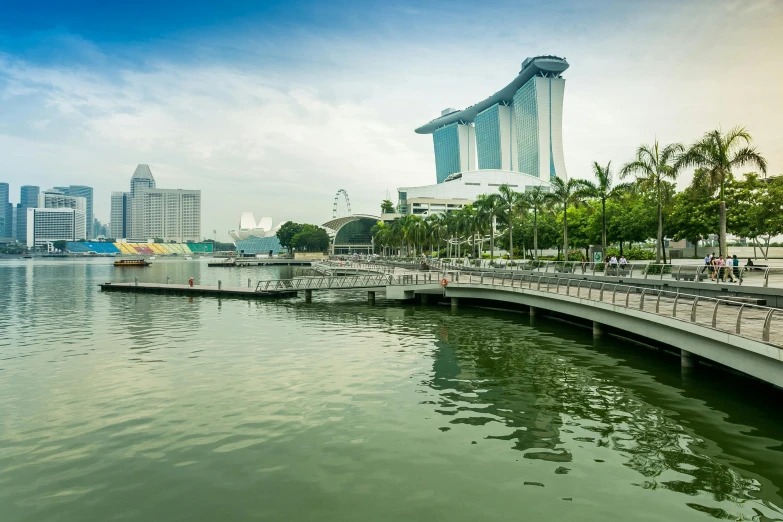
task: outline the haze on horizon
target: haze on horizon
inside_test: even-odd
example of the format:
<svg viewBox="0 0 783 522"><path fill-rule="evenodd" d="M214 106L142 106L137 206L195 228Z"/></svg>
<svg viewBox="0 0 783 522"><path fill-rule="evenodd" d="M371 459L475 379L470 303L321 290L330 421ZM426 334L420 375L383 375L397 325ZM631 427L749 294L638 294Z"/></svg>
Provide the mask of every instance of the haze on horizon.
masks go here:
<svg viewBox="0 0 783 522"><path fill-rule="evenodd" d="M376 213L387 194L396 201L396 187L435 183L431 136L416 135L412 129L437 116L444 107L465 108L507 85L528 55L553 54L567 58L564 122L565 163L569 176L589 179L593 160L618 166L630 159L638 145L654 141L688 143L715 127L747 126L774 175L783 173L783 137L780 86L783 82L783 2L776 0L549 2L408 2L237 2L225 3L142 0L120 7L90 0L73 5L52 1L5 0L0 24L0 181L10 182L14 203L21 184L54 185L83 184L95 187L95 216L108 223L111 190L125 190L137 163L149 163L159 187L201 189L203 235L225 240L244 210L282 220L322 223L330 218L336 190L347 189L354 213ZM679 185L691 181L685 172Z"/></svg>

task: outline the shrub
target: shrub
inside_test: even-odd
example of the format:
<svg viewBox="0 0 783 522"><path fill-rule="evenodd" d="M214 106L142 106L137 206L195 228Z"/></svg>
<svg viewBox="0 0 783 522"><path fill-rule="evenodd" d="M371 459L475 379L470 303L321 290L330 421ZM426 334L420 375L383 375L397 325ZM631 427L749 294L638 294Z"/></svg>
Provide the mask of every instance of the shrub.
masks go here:
<svg viewBox="0 0 783 522"><path fill-rule="evenodd" d="M655 260L655 254L654 250L633 247L633 248L624 249L623 253L627 260ZM611 258L612 255L616 256L619 260L620 255L619 248L613 247L609 247L607 250L606 259Z"/></svg>

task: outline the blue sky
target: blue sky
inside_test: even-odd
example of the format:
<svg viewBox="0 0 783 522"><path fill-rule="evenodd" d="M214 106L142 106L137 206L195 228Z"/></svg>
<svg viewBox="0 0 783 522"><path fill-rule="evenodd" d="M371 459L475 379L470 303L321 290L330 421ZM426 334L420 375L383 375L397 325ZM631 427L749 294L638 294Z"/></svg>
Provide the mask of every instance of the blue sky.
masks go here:
<svg viewBox="0 0 783 522"><path fill-rule="evenodd" d="M0 181L10 182L16 199L19 185L89 184L96 188L96 217L107 221L110 190L125 190L136 163L149 163L160 187L202 188L204 233L224 238L244 209L276 218L321 223L330 217L333 196L340 187L349 191L354 212L377 212L378 202L398 187L434 182L431 140L412 131L447 106L464 107L488 96L514 78L524 57L547 53L565 56L572 65L565 75L564 143L568 175L589 178L591 161L624 163L639 144L653 140L689 142L711 128L746 124L776 174L783 172L780 85L783 81L783 2L772 0L742 1L532 2L150 2L47 2L4 0L0 20Z"/></svg>

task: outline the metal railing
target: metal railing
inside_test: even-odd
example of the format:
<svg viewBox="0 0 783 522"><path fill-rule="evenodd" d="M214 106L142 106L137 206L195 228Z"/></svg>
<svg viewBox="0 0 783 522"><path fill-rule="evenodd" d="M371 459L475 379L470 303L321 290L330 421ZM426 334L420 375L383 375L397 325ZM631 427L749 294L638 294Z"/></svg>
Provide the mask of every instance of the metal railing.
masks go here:
<svg viewBox="0 0 783 522"><path fill-rule="evenodd" d="M347 275L333 276L306 277L291 279L263 280L257 282L255 292L262 292L298 291L305 290L327 290L373 288L400 285L436 284L440 281L438 272L428 272L421 274L406 274L402 275L380 274Z"/></svg>
<svg viewBox="0 0 783 522"><path fill-rule="evenodd" d="M675 291L651 289L612 282L594 281L556 276L515 273L491 272L463 273L459 283L487 285L511 291L534 290L601 302L667 317L769 343L783 348L783 310L744 302L742 298L712 298L693 295Z"/></svg>
<svg viewBox="0 0 783 522"><path fill-rule="evenodd" d="M737 266L713 267L701 264L676 265L647 262L629 262L622 264L616 264L572 261L536 261L532 260L480 259L433 258L426 261L430 269L467 272L500 271L584 275L604 277L623 277L644 279L720 283L734 282L739 285L759 286L763 287L776 286L783 286L783 267L755 266ZM419 268L422 259L400 258L385 258L376 263L415 269Z"/></svg>

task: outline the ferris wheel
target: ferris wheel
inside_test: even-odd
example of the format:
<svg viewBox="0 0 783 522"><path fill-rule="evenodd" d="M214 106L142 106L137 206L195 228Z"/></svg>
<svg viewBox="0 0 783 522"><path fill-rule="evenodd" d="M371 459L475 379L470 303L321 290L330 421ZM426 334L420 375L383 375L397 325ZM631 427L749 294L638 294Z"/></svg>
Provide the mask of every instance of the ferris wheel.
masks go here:
<svg viewBox="0 0 783 522"><path fill-rule="evenodd" d="M333 210L333 219L336 219L338 216L338 204L341 193L344 197L347 210L347 214L348 216L352 215L350 202L348 194L344 189L339 189L336 194L334 199Z"/></svg>

